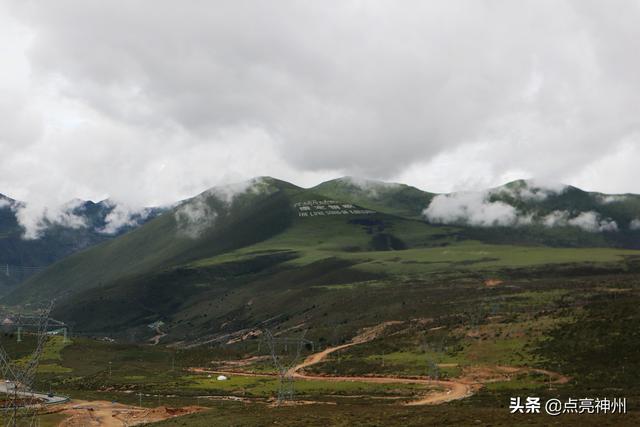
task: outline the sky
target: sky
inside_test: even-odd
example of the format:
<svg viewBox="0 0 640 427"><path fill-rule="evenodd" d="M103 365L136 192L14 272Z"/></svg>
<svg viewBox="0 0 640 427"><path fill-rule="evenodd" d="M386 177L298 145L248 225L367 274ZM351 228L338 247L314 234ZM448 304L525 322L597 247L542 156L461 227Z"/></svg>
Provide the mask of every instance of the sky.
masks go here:
<svg viewBox="0 0 640 427"><path fill-rule="evenodd" d="M20 1L0 0L0 192L39 207L61 205L74 198L100 200L108 197L130 206L161 205L192 196L212 186L269 174L305 187L345 175L406 183L433 192L481 189L519 178L537 178L609 193L640 192L640 77L640 2L631 0L441 1L235 1L95 0Z"/></svg>

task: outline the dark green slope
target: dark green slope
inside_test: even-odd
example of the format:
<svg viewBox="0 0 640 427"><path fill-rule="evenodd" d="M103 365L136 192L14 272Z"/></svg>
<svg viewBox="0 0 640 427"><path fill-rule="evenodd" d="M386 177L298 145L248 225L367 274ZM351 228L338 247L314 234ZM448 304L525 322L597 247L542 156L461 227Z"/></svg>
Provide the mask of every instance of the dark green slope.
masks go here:
<svg viewBox="0 0 640 427"><path fill-rule="evenodd" d="M391 215L364 213L363 207L353 204L354 214L300 219L299 215L305 207L297 207L311 201L327 201L329 198L313 189L305 190L288 183L270 178L259 178L249 191L240 191L229 201L224 200L229 190L215 188L190 199L141 227L113 240L73 255L55 264L44 272L30 279L5 298L8 303L19 303L47 297L64 292L72 292L103 287L121 279L141 276L212 257L232 250L247 247L283 232L282 250L289 251L321 244L335 244L331 249L348 252L374 250L401 250L420 241L425 233L415 232L415 228L435 230L420 222ZM184 212L198 209L206 211L204 222L195 223L195 234L183 229L180 222ZM394 235L395 224L402 237ZM343 202L352 204L353 200L347 199Z"/></svg>
<svg viewBox="0 0 640 427"><path fill-rule="evenodd" d="M194 339L212 329L233 331L255 325L281 311L290 304L295 306L299 297L311 298L318 293L318 286L338 286L377 280L386 277L384 273L367 271L358 267L359 261L344 258L344 256L361 254L366 259L369 254L379 252L402 253L405 249L449 244L452 229L430 226L421 222L380 213L303 218L293 215L285 229L265 240L223 257L209 256L194 261L172 266L168 264L147 273L123 276L115 279L103 287L84 290L63 301L56 311L55 316L74 325L76 330L90 332L102 331L119 332L129 329L140 329L144 334L146 325L160 319L171 326L173 335L188 339ZM305 190L289 194L289 207L301 202L317 200L323 197Z"/></svg>
<svg viewBox="0 0 640 427"><path fill-rule="evenodd" d="M380 278L382 274L358 269L354 260L342 259L341 255L377 252L402 251L409 248L441 246L451 243L456 231L449 227L434 227L419 221L365 209L351 200L325 196L314 189L305 190L277 180L262 177L257 188L239 192L229 201L222 200L225 192L213 189L187 201L143 226L119 238L71 256L25 283L5 300L11 304L38 300L70 291L59 303L55 316L74 325L77 331L119 331L140 327L159 319L177 326L183 317L194 324L199 335L208 324L205 317L199 317L205 302L236 295L239 299L258 294L267 305L256 304L256 314L238 312L234 298L228 303L233 315L216 317L217 326L232 318L234 322L226 327L240 327L269 315L269 310L281 305L288 288L340 284ZM205 209L215 214L215 221L202 228L197 236L181 234L180 213L189 207Z"/></svg>
<svg viewBox="0 0 640 427"><path fill-rule="evenodd" d="M68 257L53 265L43 272L31 278L5 298L7 303L18 303L51 297L62 293L102 287L116 279L136 274L141 274L211 256L260 241L282 231L291 222L292 212L288 193L297 191L294 185L266 178L252 191L236 195L230 204L225 201L225 191L210 190L183 203L135 230L119 237Z"/></svg>

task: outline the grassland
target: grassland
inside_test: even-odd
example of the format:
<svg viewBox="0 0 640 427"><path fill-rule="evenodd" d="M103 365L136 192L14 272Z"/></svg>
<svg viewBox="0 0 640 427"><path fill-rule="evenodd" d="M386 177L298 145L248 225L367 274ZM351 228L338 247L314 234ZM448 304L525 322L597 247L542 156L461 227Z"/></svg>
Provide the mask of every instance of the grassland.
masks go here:
<svg viewBox="0 0 640 427"><path fill-rule="evenodd" d="M336 305L339 298L363 299L369 310L352 317L364 325L395 317L399 313L416 313L399 324L389 327L376 339L331 354L328 359L307 371L327 375L433 376L432 363L437 364L440 379L479 381L485 385L471 398L435 407L411 408L398 404L430 390L413 384L379 384L314 380L296 381L299 399L317 403L273 409L266 404L278 390L275 378L234 375L224 382L188 371L193 366L211 367L257 355L256 339L230 344L218 344L178 350L162 346L104 342L76 337L66 344L57 336L47 343L38 375L38 387L82 399L112 400L136 405L141 392L143 406L200 404L209 408L207 412L164 422L158 425L263 425L277 422L281 425L479 425L634 425L640 420L634 408L640 403L640 393L637 362L637 305L640 300L639 274L622 257L618 263L618 272L603 269L597 274L577 263L558 279L534 267L495 271L477 276L475 272L418 279L406 273L404 281L381 278L368 282L384 282L384 286L350 284L303 287L305 292L313 292L315 304L321 304L324 298ZM627 397L631 412L625 416L587 416L564 415L559 418L523 415L514 420L507 407L510 396L533 396L566 398L576 396ZM355 333L350 321L343 323L322 315L322 307L315 316L313 310L305 312L309 335L321 348L348 341ZM3 336L3 344L19 357L25 357L32 338L26 334L19 345L9 333ZM500 367L549 369L571 377L567 384L559 384L547 376L531 369L505 374ZM266 362L242 366L242 371L273 372ZM300 321L293 315L275 330L284 330ZM486 278L499 276L501 281L487 285ZM244 399L244 403L220 400L224 398ZM60 419L50 415L47 421L52 425ZM390 304L398 304L398 311L390 311ZM387 301L386 306L371 301Z"/></svg>
<svg viewBox="0 0 640 427"><path fill-rule="evenodd" d="M508 409L497 407L483 407L479 404L471 405L456 403L446 407L411 407L380 405L362 405L346 402L339 405L324 405L320 404L271 408L262 405L224 402L215 404L207 413L161 422L157 426L188 426L199 427L222 426L261 426L274 425L316 427L337 426L343 427L352 426L409 426L416 427L445 425L460 426L526 426L540 425L549 426L553 425L562 426L569 425L592 426L636 426L640 419L636 414L605 416L600 415L584 416L570 414L556 419L539 415L523 414L516 416L508 414Z"/></svg>
<svg viewBox="0 0 640 427"><path fill-rule="evenodd" d="M437 407L407 408L397 404L429 390L413 384L379 384L315 380L297 381L296 388L300 399L319 402L298 407L269 408L265 402L274 396L278 386L274 377L249 377L235 374L223 382L187 370L193 366L214 368L230 361L258 355L256 339L230 344L217 344L178 350L161 346L103 342L75 337L66 345L59 336L48 342L38 376L39 387L80 398L135 403L142 392L144 406L201 404L211 408L208 412L166 422L160 425L262 425L277 421L282 425L422 425L426 423L465 425L489 424L496 425L549 425L559 420L560 425L633 425L639 418L634 409L625 417L578 417L567 415L557 419L523 416L514 421L507 408L510 396L572 397L576 396L627 397L631 409L640 403L640 393L637 362L637 304L640 300L639 275L620 260L620 271L612 274L606 268L601 274L580 276L581 265L562 278L549 277L538 270L501 271L502 282L486 285L485 276L461 275L417 282L388 283L384 286L310 287L317 297L339 295L391 302L390 296L402 289L406 303L397 302L405 314L421 306L416 315L386 329L378 338L331 354L325 361L308 369L310 373L330 375L434 376L432 364L437 365L440 379L476 381L485 385L471 398ZM349 322L322 326L327 317L307 317L308 333L320 348L348 341L355 333ZM358 318L365 325L389 317L388 305L382 310L373 306ZM238 369L263 373L274 372L265 361ZM561 383L535 369L548 369L570 377L569 383ZM10 334L3 339L16 355L26 355ZM242 404L219 400L226 396L249 400ZM283 320L281 330L299 319ZM21 346L28 346L30 338L27 334ZM524 369L508 372L503 367Z"/></svg>
<svg viewBox="0 0 640 427"><path fill-rule="evenodd" d="M552 248L541 246L498 245L466 240L461 242L456 240L456 233L460 231L453 227L437 227L428 225L420 221L406 220L383 216L375 216L366 219L370 225L350 222L340 217L296 218L288 231L251 246L210 258L206 258L193 263L196 268L250 259L257 253L275 253L283 251L295 251L298 257L287 262L288 265L299 266L336 256L354 263L361 269L392 274L419 274L454 269L461 270L493 270L555 264L590 263L603 264L619 262L625 257L639 255L637 250L606 248ZM376 227L391 231L394 236L406 243L408 249L397 251L366 250Z"/></svg>

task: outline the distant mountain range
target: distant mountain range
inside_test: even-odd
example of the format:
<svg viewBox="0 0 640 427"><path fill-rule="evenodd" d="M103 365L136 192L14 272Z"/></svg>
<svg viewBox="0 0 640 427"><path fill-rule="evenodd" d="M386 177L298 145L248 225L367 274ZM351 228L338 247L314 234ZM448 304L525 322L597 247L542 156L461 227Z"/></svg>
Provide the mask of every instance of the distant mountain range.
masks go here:
<svg viewBox="0 0 640 427"><path fill-rule="evenodd" d="M4 262L42 264L60 259L45 270L27 279L3 299L6 304L25 304L67 293L55 315L86 331L146 331L145 324L162 319L176 335L200 336L210 329L240 330L267 318L290 296L297 293L310 299L320 288L374 282L415 273L421 277L438 272L473 269L480 272L510 265L527 265L538 262L588 262L629 256L627 249L640 248L640 195L610 195L583 191L575 187L520 180L487 191L444 194L429 193L410 186L344 177L307 189L274 178L262 177L241 184L215 187L163 211L153 210L112 237L96 231L105 226L108 206L87 202L77 207L77 215L83 215L90 227L70 229L54 225L38 240L20 240L20 229L10 208L0 210L1 244L16 254ZM574 252L555 248L613 248L604 254L586 249ZM512 253L535 254L513 259Z"/></svg>
<svg viewBox="0 0 640 427"><path fill-rule="evenodd" d="M0 194L0 289L15 285L34 273L73 253L118 236L142 224L163 212L163 208L151 208L134 211L124 210L117 204L107 200L96 203L89 201L73 200L54 214L48 213L32 220L36 223L26 225L22 223L26 219L19 217L25 208L25 203Z"/></svg>

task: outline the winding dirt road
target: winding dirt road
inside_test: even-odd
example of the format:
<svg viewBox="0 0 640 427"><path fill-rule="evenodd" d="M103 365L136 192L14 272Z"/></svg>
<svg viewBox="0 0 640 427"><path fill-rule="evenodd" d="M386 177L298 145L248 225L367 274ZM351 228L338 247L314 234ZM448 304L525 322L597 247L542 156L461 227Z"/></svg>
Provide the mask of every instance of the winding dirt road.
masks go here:
<svg viewBox="0 0 640 427"><path fill-rule="evenodd" d="M434 405L465 398L473 394L473 385L459 381L434 380L423 378L358 376L324 376L305 374L304 369L322 362L332 353L360 344L368 342L376 338L389 326L403 322L390 321L364 330L350 342L342 345L327 348L320 352L310 355L301 363L291 369L288 373L296 378L311 380L318 380L342 382L347 381L386 384L392 383L411 384L418 384L442 388L445 390L433 392L414 401L408 402L407 405Z"/></svg>
<svg viewBox="0 0 640 427"><path fill-rule="evenodd" d="M342 382L359 382L383 384L418 384L437 387L438 389L404 404L409 406L420 405L436 405L461 399L471 396L485 384L491 382L509 380L512 374L527 372L537 372L548 376L551 383L558 384L565 384L571 379L556 372L541 369L520 367L496 366L491 368L487 367L479 367L461 379L451 380L434 380L422 377L374 376L341 376L308 374L303 371L307 368L322 362L332 353L375 339L389 326L403 322L390 321L365 329L348 343L324 349L324 350L310 355L301 363L290 369L288 373L295 378L307 380L316 380ZM239 371L217 370L208 370L201 368L192 368L193 372L216 374L267 377L272 377L277 374L258 374Z"/></svg>
<svg viewBox="0 0 640 427"><path fill-rule="evenodd" d="M157 334L148 340L151 341L153 345L158 345L160 341L163 337L167 335L168 334L164 332L160 329L160 325L155 328L156 333Z"/></svg>
<svg viewBox="0 0 640 427"><path fill-rule="evenodd" d="M334 347L330 347L309 356L301 363L292 368L289 372L292 377L307 380L318 380L336 382L360 382L382 384L419 384L439 388L405 405L435 405L465 398L473 394L477 386L463 381L433 380L425 378L418 378L382 376L348 376L314 375L304 373L304 369L324 361L330 354L352 346L368 342L376 338L390 325L402 323L397 321L383 322L376 326L364 329L360 334L353 338L351 342ZM229 376L233 375L259 377L272 377L277 374L258 374L239 371L209 370L201 368L192 368L191 371L201 373L220 374Z"/></svg>

